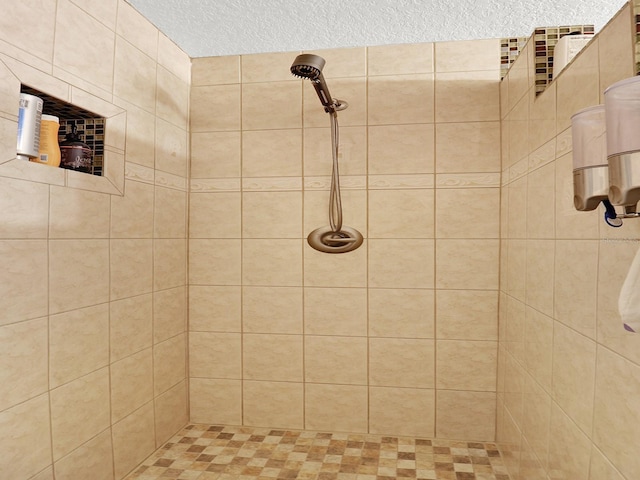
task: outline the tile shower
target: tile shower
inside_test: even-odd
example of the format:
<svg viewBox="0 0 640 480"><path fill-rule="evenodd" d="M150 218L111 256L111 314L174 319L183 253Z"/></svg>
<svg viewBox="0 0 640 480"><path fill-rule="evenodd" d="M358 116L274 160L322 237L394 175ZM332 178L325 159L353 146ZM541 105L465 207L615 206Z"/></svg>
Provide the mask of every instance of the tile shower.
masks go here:
<svg viewBox="0 0 640 480"><path fill-rule="evenodd" d="M512 478L631 479L640 468L629 447L640 442L640 411L627 401L640 393L638 340L618 331L614 298L636 246L640 226L630 222L619 232L605 231L594 214L574 212L570 203L570 114L599 100L604 87L635 72L629 4L547 91L535 98L532 48L526 46L504 81L500 82L500 39L317 51L328 61L324 71L335 95L351 104L341 115L341 168L345 221L365 234L365 245L348 255L324 255L306 246L306 233L328 222L329 125L311 87L289 76L289 64L298 52L190 59L122 0L13 3L0 21L2 163L12 158L16 124L11 88L20 77L34 79L40 89L81 101L91 94L127 111L126 130L117 133L125 144L125 196L48 184L1 165L0 259L12 278L0 284L0 380L10 387L0 391L0 472L14 479L121 479L189 422L297 432L303 430L378 436L499 443ZM14 25L37 7L47 21L35 33L17 35ZM625 424L619 424L615 411L624 411Z"/></svg>

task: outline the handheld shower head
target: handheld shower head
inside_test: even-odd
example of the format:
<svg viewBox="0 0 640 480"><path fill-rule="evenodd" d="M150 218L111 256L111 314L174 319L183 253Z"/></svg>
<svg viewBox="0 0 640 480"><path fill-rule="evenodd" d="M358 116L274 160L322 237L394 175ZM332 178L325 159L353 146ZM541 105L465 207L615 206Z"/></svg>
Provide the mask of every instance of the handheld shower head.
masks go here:
<svg viewBox="0 0 640 480"><path fill-rule="evenodd" d="M307 78L313 80L315 80L322 76L322 70L326 62L322 57L311 54L301 54L296 57L290 69L293 75L302 78Z"/></svg>
<svg viewBox="0 0 640 480"><path fill-rule="evenodd" d="M300 54L295 59L290 69L291 73L295 76L305 79L309 79L312 83L321 102L324 108L327 113L334 113L347 107L346 103L332 99L328 87L322 74L322 70L326 62L322 57L312 54Z"/></svg>

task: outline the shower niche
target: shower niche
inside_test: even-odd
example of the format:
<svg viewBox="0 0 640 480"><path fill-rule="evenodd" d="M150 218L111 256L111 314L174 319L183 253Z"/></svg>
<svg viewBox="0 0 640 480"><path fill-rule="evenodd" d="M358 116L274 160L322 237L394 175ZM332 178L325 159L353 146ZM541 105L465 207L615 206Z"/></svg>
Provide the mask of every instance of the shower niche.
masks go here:
<svg viewBox="0 0 640 480"><path fill-rule="evenodd" d="M59 119L58 144L63 146L67 139L74 137L87 146L91 153L91 164L83 173L88 173L93 175L102 176L104 161L104 148L105 120L102 116L61 100L29 86L21 85L20 92L35 96L43 100L43 114L55 116Z"/></svg>
<svg viewBox="0 0 640 480"><path fill-rule="evenodd" d="M68 78L62 72L58 72L60 77L46 73L15 60L3 58L0 63L0 177L4 177L116 195L124 195L126 116L126 111L109 101L113 98L111 94L91 85L76 85L71 77L66 81L59 77ZM18 157L16 145L21 94L33 95L43 100L42 114L59 117L58 144L65 143L67 133L76 130L80 143L86 144L86 150L90 148L93 161L91 167L83 171L66 168L58 168L26 160Z"/></svg>

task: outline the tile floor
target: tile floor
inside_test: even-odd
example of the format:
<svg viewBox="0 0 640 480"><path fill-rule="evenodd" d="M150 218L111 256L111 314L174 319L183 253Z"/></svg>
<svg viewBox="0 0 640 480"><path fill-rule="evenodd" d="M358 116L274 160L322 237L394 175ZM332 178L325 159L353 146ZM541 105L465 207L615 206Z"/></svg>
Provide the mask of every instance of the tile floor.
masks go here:
<svg viewBox="0 0 640 480"><path fill-rule="evenodd" d="M186 427L139 466L126 480L174 479L179 480L204 480L253 479L272 480L276 479L359 480L389 480L399 478L433 480L510 480L496 446L492 443L449 441L362 434L329 433L236 427L227 427L195 424Z"/></svg>

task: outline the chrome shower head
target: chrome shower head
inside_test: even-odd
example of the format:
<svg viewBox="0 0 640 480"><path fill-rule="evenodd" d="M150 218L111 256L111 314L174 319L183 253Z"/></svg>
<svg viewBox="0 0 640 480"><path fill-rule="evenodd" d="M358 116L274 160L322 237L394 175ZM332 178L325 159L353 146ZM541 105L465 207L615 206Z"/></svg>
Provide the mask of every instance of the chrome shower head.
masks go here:
<svg viewBox="0 0 640 480"><path fill-rule="evenodd" d="M322 70L326 62L322 57L312 54L300 54L295 59L290 69L291 73L295 76L305 79L309 79L312 83L321 102L324 108L327 113L334 113L347 107L347 103L332 99L327 85L322 74Z"/></svg>

